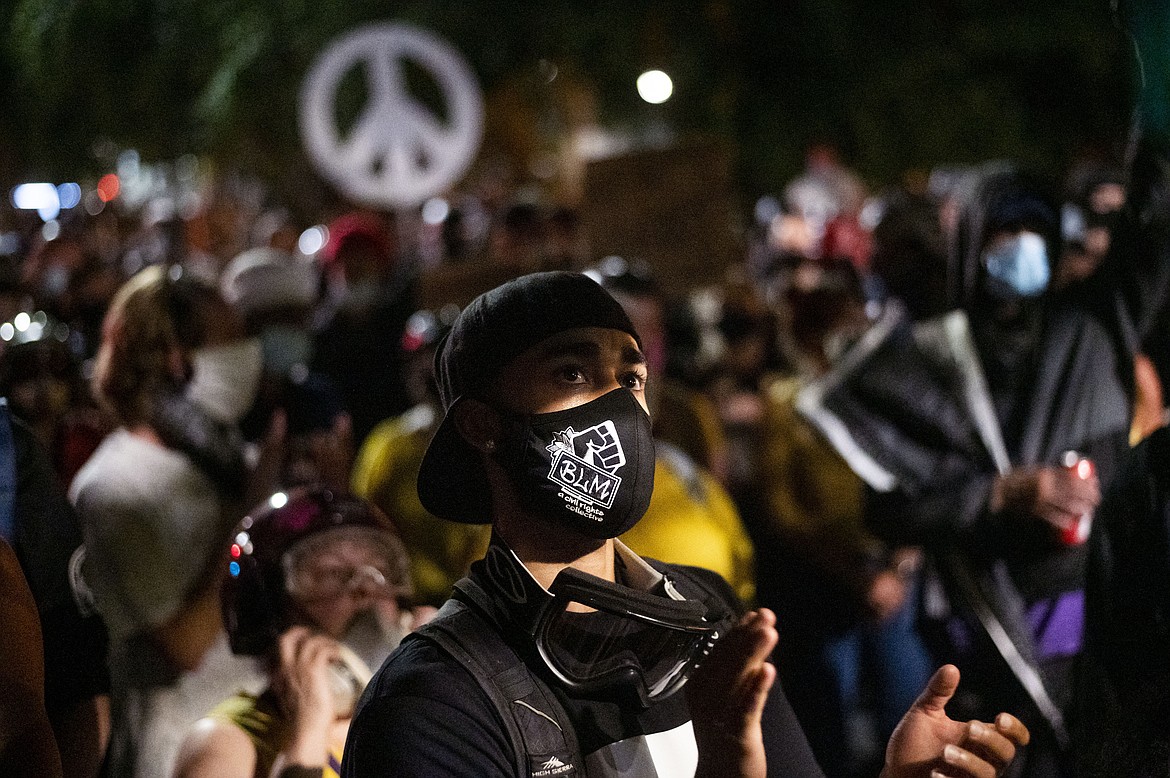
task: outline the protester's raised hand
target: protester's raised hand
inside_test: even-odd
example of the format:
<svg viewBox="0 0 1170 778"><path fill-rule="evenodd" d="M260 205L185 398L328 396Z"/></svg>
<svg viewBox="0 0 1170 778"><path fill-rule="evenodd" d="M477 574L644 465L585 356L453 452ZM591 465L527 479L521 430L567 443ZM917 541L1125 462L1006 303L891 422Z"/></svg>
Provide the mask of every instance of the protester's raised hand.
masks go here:
<svg viewBox="0 0 1170 778"><path fill-rule="evenodd" d="M279 637L279 663L273 674L272 689L290 725L290 734L281 753L289 763L308 766L323 765L328 752L330 731L336 717L328 665L339 657L338 642L323 634L316 633L303 626L293 626Z"/></svg>
<svg viewBox="0 0 1170 778"><path fill-rule="evenodd" d="M767 660L778 640L775 614L767 608L749 613L718 642L711 655L695 672L685 687L698 749L698 767L695 778L720 777L765 778L767 771L761 726L761 718L765 701L776 676L775 667Z"/></svg>
<svg viewBox="0 0 1170 778"><path fill-rule="evenodd" d="M932 676L926 688L904 716L895 731L887 747L886 762L881 778L993 778L1002 774L1015 757L1018 749L1027 744L1030 738L1028 730L1019 720L1007 713L1000 713L994 723L976 721L958 722L946 716L945 707L958 687L960 676L959 670L952 665L944 665Z"/></svg>
<svg viewBox="0 0 1170 778"><path fill-rule="evenodd" d="M272 687L285 713L296 728L327 728L335 719L332 689L328 672L328 663L337 660L339 653L337 642L326 635L314 632L304 626L293 626L279 637L279 664L274 673Z"/></svg>

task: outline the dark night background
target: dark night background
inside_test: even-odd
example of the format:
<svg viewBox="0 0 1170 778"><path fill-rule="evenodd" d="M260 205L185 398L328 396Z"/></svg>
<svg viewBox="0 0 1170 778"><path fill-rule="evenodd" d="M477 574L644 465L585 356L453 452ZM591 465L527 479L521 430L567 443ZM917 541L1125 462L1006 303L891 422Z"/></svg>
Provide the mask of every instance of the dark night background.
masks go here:
<svg viewBox="0 0 1170 778"><path fill-rule="evenodd" d="M397 20L428 27L456 45L474 66L488 99L486 149L525 154L557 134L566 120L566 82L589 92L604 125L635 128L653 119L670 124L677 134L724 137L735 151L737 182L744 198L776 191L801 168L805 144L822 139L839 145L845 159L873 185L895 182L909 169L1009 157L1055 175L1083 156L1117 154L1124 140L1129 94L1127 49L1111 22L1107 0L1020 3L1016 0L711 0L704 2L617 0L520 2L447 0L396 3L365 0L7 0L0 5L0 186L30 180L71 180L104 172L101 147L138 148L145 161L195 152L222 166L255 173L295 201L318 185L300 151L294 102L302 77L318 52L333 37L362 22ZM661 107L642 104L632 86L637 74L650 66L665 69L675 81L675 98ZM541 76L552 64L562 76L551 82Z"/></svg>

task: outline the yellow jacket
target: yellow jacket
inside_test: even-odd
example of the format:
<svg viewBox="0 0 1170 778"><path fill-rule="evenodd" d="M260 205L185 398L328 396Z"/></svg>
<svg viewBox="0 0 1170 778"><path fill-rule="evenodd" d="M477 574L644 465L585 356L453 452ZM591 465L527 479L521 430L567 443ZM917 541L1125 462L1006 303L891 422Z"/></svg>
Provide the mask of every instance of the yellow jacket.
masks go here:
<svg viewBox="0 0 1170 778"><path fill-rule="evenodd" d="M362 443L351 477L351 487L355 494L369 500L385 512L398 529L411 560L411 570L416 596L421 603L439 605L449 596L453 583L466 574L469 564L485 554L490 536L490 526L462 524L435 517L424 509L417 495L417 479L421 461L438 420L438 411L432 406L423 404L415 407L398 417L381 422Z"/></svg>
<svg viewBox="0 0 1170 778"><path fill-rule="evenodd" d="M754 603L753 547L734 504L724 488L708 473L675 447L661 441L656 441L657 456L654 489L650 505L644 517L620 539L636 553L666 562L704 567L722 575L745 604Z"/></svg>

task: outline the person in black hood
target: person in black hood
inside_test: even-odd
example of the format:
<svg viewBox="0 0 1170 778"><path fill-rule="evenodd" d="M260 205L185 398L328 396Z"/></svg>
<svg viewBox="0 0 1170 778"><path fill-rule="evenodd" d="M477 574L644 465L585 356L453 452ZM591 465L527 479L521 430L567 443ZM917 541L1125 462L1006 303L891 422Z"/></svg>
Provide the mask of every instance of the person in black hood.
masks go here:
<svg viewBox="0 0 1170 778"><path fill-rule="evenodd" d="M1118 218L1108 256L1091 276L1058 288L1051 281L1059 249L1058 212L1044 182L1005 166L986 170L964 203L951 248L948 281L951 312L914 325L891 308L833 373L805 390L799 405L870 485L866 521L887 543L924 545L930 565L919 616L923 632L941 658L956 662L973 682L965 699L970 716L1005 704L1038 735L1018 769L1027 776L1071 775L1073 674L1082 641L1086 537L1102 491L1126 454L1133 403L1134 352L1164 297L1170 272L1164 198L1166 145L1156 135L1138 134L1131 157L1127 203Z"/></svg>
<svg viewBox="0 0 1170 778"><path fill-rule="evenodd" d="M971 316L972 333L1003 425L1009 429L1017 410L1014 400L1033 377L1029 365L1042 336L1043 312L1060 242L1057 210L1042 181L1015 170L993 171L984 177L972 202L964 209L950 259L949 285L952 304L975 314Z"/></svg>

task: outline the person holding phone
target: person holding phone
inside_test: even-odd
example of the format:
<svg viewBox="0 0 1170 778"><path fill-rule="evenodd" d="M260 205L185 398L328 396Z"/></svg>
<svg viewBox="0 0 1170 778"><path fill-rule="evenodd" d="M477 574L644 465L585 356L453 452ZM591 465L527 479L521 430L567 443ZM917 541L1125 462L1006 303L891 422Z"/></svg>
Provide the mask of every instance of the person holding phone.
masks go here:
<svg viewBox="0 0 1170 778"><path fill-rule="evenodd" d="M426 612L409 608L411 590L407 555L389 520L371 503L322 488L308 488L275 494L241 520L222 566L226 580L222 592L223 615L233 652L267 659L268 683L258 696L242 691L222 702L190 729L179 752L174 773L175 778L298 776L336 776L352 711L372 672Z"/></svg>

